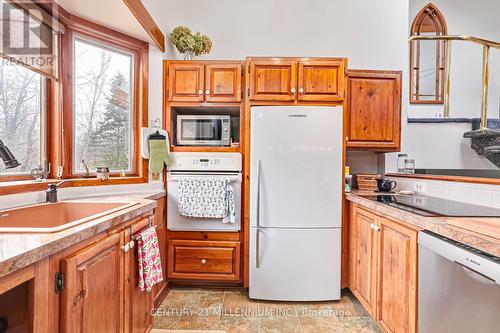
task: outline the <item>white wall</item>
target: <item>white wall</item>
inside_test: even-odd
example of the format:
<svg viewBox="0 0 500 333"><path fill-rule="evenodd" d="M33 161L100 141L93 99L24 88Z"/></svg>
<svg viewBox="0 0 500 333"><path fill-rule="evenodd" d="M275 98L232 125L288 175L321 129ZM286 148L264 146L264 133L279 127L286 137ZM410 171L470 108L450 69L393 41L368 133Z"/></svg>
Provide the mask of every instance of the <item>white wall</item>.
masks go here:
<svg viewBox="0 0 500 333"><path fill-rule="evenodd" d="M470 139L463 139L463 133L471 129L470 124L408 124L403 121L402 151L408 154L416 159L417 168L480 169L497 169L493 164L470 148ZM464 42L456 42L452 45L450 111L453 118L479 118L481 107L481 79L482 47ZM433 2L443 14L448 24L448 35L470 35L500 41L500 28L498 17L500 10L500 2L496 0L483 0L479 2L466 0L433 0ZM500 50L491 50L490 71L489 117L499 117L500 87ZM412 118L441 118L443 114L443 106L421 105L408 105L408 116ZM409 29L417 13L428 4L429 0L410 0L409 17ZM387 171L396 171L396 154L388 154L386 161ZM403 103L408 103L408 99L403 99Z"/></svg>
<svg viewBox="0 0 500 333"><path fill-rule="evenodd" d="M211 37L213 41L213 49L211 54L200 59L243 59L248 56L344 56L349 58L350 68L383 69L404 69L406 63L407 53L406 41L407 35L408 0L383 0L379 1L361 0L350 1L336 0L256 0L252 1L242 0L144 0L146 5L163 30L168 34L176 25L186 25ZM166 52L166 58L183 58L177 53L172 53L171 49Z"/></svg>

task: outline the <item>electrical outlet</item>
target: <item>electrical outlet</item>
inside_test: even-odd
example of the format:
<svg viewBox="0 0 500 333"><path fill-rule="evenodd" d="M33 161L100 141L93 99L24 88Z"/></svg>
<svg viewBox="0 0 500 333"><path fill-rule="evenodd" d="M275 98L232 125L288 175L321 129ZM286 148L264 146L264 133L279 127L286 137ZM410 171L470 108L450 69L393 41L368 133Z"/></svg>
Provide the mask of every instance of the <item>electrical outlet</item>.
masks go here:
<svg viewBox="0 0 500 333"><path fill-rule="evenodd" d="M425 193L425 184L424 182L416 181L413 184L413 191L419 193Z"/></svg>
<svg viewBox="0 0 500 333"><path fill-rule="evenodd" d="M58 166L56 175L58 179L59 178L62 178L63 172L63 166Z"/></svg>

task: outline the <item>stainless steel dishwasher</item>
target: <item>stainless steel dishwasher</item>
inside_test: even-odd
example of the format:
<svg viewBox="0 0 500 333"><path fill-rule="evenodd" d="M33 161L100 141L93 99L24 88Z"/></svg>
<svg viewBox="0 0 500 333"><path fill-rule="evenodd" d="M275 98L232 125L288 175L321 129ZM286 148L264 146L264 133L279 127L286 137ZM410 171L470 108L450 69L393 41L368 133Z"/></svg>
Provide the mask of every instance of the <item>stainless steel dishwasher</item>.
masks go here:
<svg viewBox="0 0 500 333"><path fill-rule="evenodd" d="M418 325L420 333L495 333L500 332L500 258L496 257L428 231L422 231L419 235L419 258Z"/></svg>

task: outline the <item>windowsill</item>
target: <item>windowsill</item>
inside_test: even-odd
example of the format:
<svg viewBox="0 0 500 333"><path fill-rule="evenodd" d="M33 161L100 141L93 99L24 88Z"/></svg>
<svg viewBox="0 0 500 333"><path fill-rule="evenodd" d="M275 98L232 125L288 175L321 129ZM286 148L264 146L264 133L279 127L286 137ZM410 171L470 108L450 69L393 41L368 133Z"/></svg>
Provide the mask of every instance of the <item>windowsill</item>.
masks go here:
<svg viewBox="0 0 500 333"><path fill-rule="evenodd" d="M148 180L139 176L134 176L132 177L112 177L106 180L103 180L95 178L84 178L64 179L65 183L60 188L91 186L114 185L139 184L148 182ZM39 191L46 190L48 184L61 182L61 179L48 179L42 182L38 182L33 180L24 180L0 182L0 195L4 195L28 192Z"/></svg>

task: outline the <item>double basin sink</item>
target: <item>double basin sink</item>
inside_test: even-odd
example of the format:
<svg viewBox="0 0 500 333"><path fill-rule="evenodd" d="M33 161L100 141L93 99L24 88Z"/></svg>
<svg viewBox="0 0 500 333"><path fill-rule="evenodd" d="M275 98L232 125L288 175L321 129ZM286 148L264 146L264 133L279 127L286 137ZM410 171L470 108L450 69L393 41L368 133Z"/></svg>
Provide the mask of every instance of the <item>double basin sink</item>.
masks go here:
<svg viewBox="0 0 500 333"><path fill-rule="evenodd" d="M137 204L137 202L111 202L80 200L73 200L69 201L62 201L54 203L45 203L9 209L0 211L0 233L56 233L79 225L114 213Z"/></svg>

